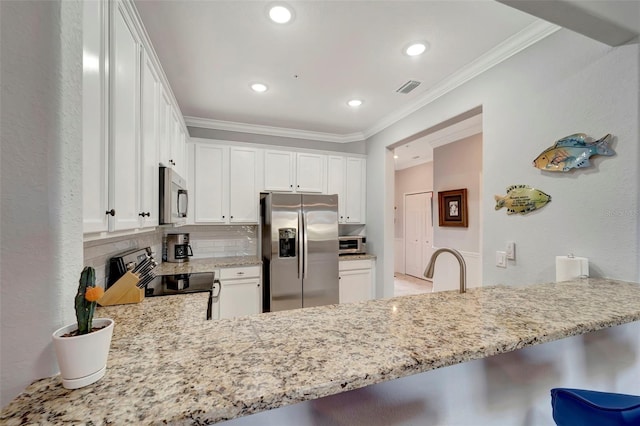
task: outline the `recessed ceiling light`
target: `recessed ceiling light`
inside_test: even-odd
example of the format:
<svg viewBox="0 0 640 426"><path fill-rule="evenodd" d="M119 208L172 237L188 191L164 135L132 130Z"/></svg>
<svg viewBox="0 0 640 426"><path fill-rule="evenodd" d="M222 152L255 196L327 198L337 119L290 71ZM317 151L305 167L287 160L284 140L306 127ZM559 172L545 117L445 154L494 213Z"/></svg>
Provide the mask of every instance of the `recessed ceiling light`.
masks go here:
<svg viewBox="0 0 640 426"><path fill-rule="evenodd" d="M270 7L268 13L271 20L275 22L280 24L284 24L290 22L293 17L293 13L291 8L283 4L277 4Z"/></svg>
<svg viewBox="0 0 640 426"><path fill-rule="evenodd" d="M400 157L398 155L394 155L393 157L394 159L398 159Z"/></svg>
<svg viewBox="0 0 640 426"><path fill-rule="evenodd" d="M358 99L353 99L351 100L350 100L346 103L351 107L359 107L361 104L362 106L363 101Z"/></svg>
<svg viewBox="0 0 640 426"><path fill-rule="evenodd" d="M267 91L268 87L264 84L260 83L254 83L250 85L251 89L255 91L255 92L259 92L259 93Z"/></svg>
<svg viewBox="0 0 640 426"><path fill-rule="evenodd" d="M428 44L424 42L419 42L417 43L413 43L406 47L404 51L408 56L416 56L420 55L426 51L428 46Z"/></svg>

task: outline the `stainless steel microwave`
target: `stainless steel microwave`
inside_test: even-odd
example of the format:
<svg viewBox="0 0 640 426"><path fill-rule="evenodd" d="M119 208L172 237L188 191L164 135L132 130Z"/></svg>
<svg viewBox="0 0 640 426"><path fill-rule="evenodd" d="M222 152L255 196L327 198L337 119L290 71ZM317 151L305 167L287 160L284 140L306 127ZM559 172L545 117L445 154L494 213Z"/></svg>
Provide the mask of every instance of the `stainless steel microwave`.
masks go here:
<svg viewBox="0 0 640 426"><path fill-rule="evenodd" d="M159 218L160 225L167 225L180 226L186 224L188 209L188 193L185 180L172 169L165 167L160 167L160 174L159 187L160 191L159 202L159 209L160 213Z"/></svg>
<svg viewBox="0 0 640 426"><path fill-rule="evenodd" d="M362 236L339 236L339 254L366 254L366 237Z"/></svg>

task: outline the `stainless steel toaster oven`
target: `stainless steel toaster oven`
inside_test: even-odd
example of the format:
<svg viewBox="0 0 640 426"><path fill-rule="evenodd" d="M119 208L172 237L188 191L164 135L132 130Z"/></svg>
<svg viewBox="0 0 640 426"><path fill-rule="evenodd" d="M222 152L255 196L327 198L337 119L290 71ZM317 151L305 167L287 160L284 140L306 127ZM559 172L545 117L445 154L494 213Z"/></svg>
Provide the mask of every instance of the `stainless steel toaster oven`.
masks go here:
<svg viewBox="0 0 640 426"><path fill-rule="evenodd" d="M366 254L366 236L339 236L339 254Z"/></svg>

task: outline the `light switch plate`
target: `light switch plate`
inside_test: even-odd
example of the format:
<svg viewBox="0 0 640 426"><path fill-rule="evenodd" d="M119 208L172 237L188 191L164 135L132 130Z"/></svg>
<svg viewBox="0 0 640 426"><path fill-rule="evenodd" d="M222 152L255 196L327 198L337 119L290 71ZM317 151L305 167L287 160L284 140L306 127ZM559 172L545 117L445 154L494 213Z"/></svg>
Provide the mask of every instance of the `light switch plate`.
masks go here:
<svg viewBox="0 0 640 426"><path fill-rule="evenodd" d="M507 256L506 252L502 251L497 251L496 254L496 267L506 268L507 266Z"/></svg>
<svg viewBox="0 0 640 426"><path fill-rule="evenodd" d="M511 260L515 260L515 242L509 241L507 244L506 255L507 259Z"/></svg>

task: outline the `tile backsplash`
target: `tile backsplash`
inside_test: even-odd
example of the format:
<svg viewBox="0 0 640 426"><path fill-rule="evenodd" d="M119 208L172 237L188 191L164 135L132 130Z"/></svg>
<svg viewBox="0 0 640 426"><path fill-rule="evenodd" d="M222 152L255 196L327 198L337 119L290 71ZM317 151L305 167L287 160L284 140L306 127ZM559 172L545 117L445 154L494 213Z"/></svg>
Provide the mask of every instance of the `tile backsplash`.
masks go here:
<svg viewBox="0 0 640 426"><path fill-rule="evenodd" d="M168 232L166 233L185 232L189 233L190 241L193 251L193 259L202 258L237 256L257 256L258 252L258 225L217 225L215 226L184 226L175 231Z"/></svg>
<svg viewBox="0 0 640 426"><path fill-rule="evenodd" d="M153 231L99 240L84 242L84 266L93 266L96 271L96 284L104 287L107 278L109 259L114 256L132 249L150 247L155 258L161 261L162 255L163 237L169 233L189 233L190 241L193 251L193 259L202 258L237 256L258 256L258 225L228 225L200 226L185 226L178 228L157 228Z"/></svg>

